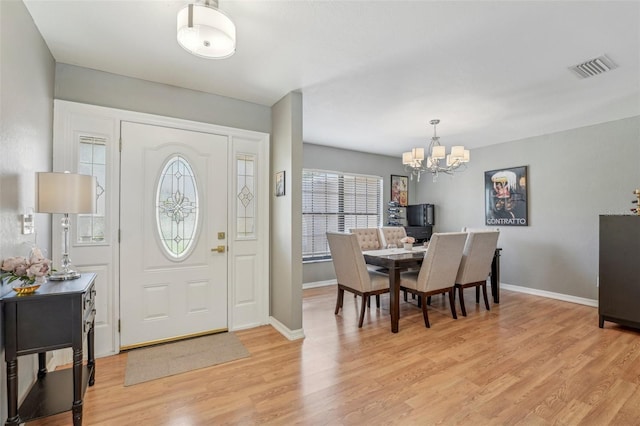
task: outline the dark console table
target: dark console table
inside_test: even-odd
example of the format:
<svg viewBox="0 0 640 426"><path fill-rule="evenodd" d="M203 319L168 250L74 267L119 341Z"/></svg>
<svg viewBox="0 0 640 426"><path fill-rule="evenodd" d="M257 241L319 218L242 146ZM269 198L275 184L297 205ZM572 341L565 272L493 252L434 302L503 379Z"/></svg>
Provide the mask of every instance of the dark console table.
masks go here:
<svg viewBox="0 0 640 426"><path fill-rule="evenodd" d="M7 394L8 414L6 425L16 426L27 421L71 410L74 426L82 425L83 396L87 385L92 386L95 380L94 335L95 303L95 273L85 273L79 279L46 283L33 294L18 296L12 291L1 298L4 314L4 337L7 383ZM38 353L39 368L36 381L23 402L18 409L18 369L17 356ZM73 368L46 372L46 351L72 347L73 351ZM85 334L88 340L88 362L83 366L83 343Z"/></svg>

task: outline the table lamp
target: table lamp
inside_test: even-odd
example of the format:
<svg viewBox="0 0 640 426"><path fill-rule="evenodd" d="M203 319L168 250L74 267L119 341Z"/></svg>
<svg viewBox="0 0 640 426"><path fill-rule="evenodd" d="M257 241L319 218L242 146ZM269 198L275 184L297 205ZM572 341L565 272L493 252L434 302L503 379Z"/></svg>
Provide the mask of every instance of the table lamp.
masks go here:
<svg viewBox="0 0 640 426"><path fill-rule="evenodd" d="M36 174L36 211L42 213L56 213L65 215L61 218L62 237L63 238L61 267L49 276L49 280L66 280L80 278L80 273L72 269L69 253L69 229L70 225L69 214L89 214L95 212L96 204L96 178L88 175L75 174L67 172L62 173L52 172L41 172Z"/></svg>

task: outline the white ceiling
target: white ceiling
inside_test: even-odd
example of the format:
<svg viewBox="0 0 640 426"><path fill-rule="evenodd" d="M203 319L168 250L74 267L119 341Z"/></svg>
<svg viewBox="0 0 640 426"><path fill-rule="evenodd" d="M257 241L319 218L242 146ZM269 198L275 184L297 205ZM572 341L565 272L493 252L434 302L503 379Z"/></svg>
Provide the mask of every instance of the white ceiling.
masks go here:
<svg viewBox="0 0 640 426"><path fill-rule="evenodd" d="M246 1L220 0L220 9L229 15L237 26L237 51L229 60L207 60L190 55L176 43L176 14L188 1L24 0L56 61L221 95L270 106L292 90L303 92L305 142L397 156L414 146L425 146L433 132L429 120L441 118L438 134L445 145L462 144L472 148L604 122L640 114L640 1ZM595 57L606 54L620 67L606 74L579 80L567 68Z"/></svg>

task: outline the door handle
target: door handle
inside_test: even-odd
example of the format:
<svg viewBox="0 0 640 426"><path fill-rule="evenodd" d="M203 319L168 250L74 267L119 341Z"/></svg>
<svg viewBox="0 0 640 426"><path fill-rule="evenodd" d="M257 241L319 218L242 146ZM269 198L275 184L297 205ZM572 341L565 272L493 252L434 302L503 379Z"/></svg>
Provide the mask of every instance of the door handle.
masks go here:
<svg viewBox="0 0 640 426"><path fill-rule="evenodd" d="M226 246L224 245L220 245L215 248L212 248L211 251L213 252L224 253L226 249Z"/></svg>

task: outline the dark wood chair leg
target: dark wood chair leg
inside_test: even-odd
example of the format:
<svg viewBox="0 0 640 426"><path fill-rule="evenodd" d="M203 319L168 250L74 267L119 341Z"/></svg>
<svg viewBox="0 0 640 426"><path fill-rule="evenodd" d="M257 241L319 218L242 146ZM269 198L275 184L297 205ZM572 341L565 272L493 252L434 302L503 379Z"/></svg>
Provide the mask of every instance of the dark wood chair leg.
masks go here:
<svg viewBox="0 0 640 426"><path fill-rule="evenodd" d="M336 304L335 313L333 314L337 315L338 314L340 309L343 305L344 289L339 288L338 291Z"/></svg>
<svg viewBox="0 0 640 426"><path fill-rule="evenodd" d="M486 281L482 286L483 295L486 309L489 310L490 310L490 308L488 300L487 290Z"/></svg>
<svg viewBox="0 0 640 426"><path fill-rule="evenodd" d="M466 317L467 315L467 313L464 299L463 288L462 286L458 286L459 296L461 309L462 315Z"/></svg>
<svg viewBox="0 0 640 426"><path fill-rule="evenodd" d="M457 319L457 313L455 307L455 301L453 293L454 293L455 289L455 288L452 287L449 291L448 293L449 293L450 308L454 319Z"/></svg>
<svg viewBox="0 0 640 426"><path fill-rule="evenodd" d="M426 327L430 329L430 325L428 317L427 308L426 297L423 293L420 297L421 300L422 298L422 307L424 322Z"/></svg>
<svg viewBox="0 0 640 426"><path fill-rule="evenodd" d="M367 294L363 294L363 297L361 307L359 320L358 327L361 328L363 324L364 317L368 301L369 301L370 296Z"/></svg>
<svg viewBox="0 0 640 426"><path fill-rule="evenodd" d="M475 291L476 295L476 304L480 303L479 302L479 293L480 295L479 290L480 290L478 286L476 286L476 293Z"/></svg>
<svg viewBox="0 0 640 426"><path fill-rule="evenodd" d="M367 308L370 308L370 300L371 296L369 295L367 296L366 297L366 302Z"/></svg>
<svg viewBox="0 0 640 426"><path fill-rule="evenodd" d="M426 299L427 305L431 305L431 296L428 296Z"/></svg>
<svg viewBox="0 0 640 426"><path fill-rule="evenodd" d="M404 296L404 302L407 302L408 300L407 295L407 291L405 290L403 290Z"/></svg>
<svg viewBox="0 0 640 426"><path fill-rule="evenodd" d="M422 306L422 301L423 299L420 295L417 300L417 304L418 308L421 308ZM411 294L414 295L415 297L415 294Z"/></svg>
<svg viewBox="0 0 640 426"><path fill-rule="evenodd" d="M380 306L380 295L376 295L375 298L376 296L376 306L379 310Z"/></svg>

